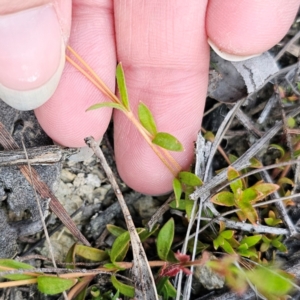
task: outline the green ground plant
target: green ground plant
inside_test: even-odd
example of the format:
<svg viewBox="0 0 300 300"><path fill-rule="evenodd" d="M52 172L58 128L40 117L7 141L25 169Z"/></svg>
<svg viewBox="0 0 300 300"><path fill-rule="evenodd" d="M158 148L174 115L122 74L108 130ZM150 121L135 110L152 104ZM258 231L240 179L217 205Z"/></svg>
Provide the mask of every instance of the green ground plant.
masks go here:
<svg viewBox="0 0 300 300"><path fill-rule="evenodd" d="M285 252L286 248L281 241L282 236L267 234L253 234L241 236L236 230L227 229L225 222L219 221L219 230L217 234L212 234L208 228L206 234L211 236L210 240L197 240L196 253L201 254L202 258L198 260L191 260L190 255L180 252L174 243L175 231L175 223L172 217L161 228L157 225L151 230L144 228L136 228L141 242L145 242L151 237L156 239L156 256L159 260L150 260L149 264L153 271L158 294L165 300L176 298L176 289L173 285L172 278L182 271L187 276L191 275L190 266L208 265L214 272L224 277L227 285L234 291L241 295L249 286L255 290L258 295L271 300L283 299L296 287L293 276L280 270L264 257L264 253L273 249ZM129 232L123 228L113 225L107 225L107 230L116 238L111 248L103 250L79 244L74 244L69 251L65 260L66 268L53 270L45 269L35 269L31 265L9 259L0 260L0 276L8 281L0 283L0 288L23 285L35 284L42 293L53 295L68 291L68 299L82 300L87 298L97 300L119 299L124 296L131 298L135 296L134 283L129 279L124 277L124 271L131 269L133 265L130 261L131 244ZM120 99L115 96L87 64L69 46L69 51L85 66L86 71L67 56L67 60L71 63L102 91L110 101L93 105L87 111L104 107L111 107L122 111L136 127L149 145L173 175L174 200L169 204L171 208L183 211L185 215L183 219L188 222L192 219L194 202L189 197L197 187L203 184L200 178L191 172L182 169L172 156L169 151L183 151L183 146L177 138L168 133L159 131L152 113L144 103L140 102L136 114L132 111L126 86L125 77L121 62L117 67L116 74ZM227 176L230 186L230 190L225 190L218 193L211 198L212 203L220 207L235 208L238 219L243 222L249 222L255 226L260 220L254 204L264 199L282 186L258 181L249 187L248 180L238 178L242 174L232 167L228 167ZM110 274L111 288L103 291L96 285L88 286L96 274ZM267 225L276 227L281 224L274 208L266 207L264 221ZM96 262L100 265L95 269L78 269L78 259L88 262ZM207 251L212 251L222 249L223 253L217 258L211 259ZM189 254L193 254L194 242L190 241L188 245ZM253 166L259 167L254 159Z"/></svg>

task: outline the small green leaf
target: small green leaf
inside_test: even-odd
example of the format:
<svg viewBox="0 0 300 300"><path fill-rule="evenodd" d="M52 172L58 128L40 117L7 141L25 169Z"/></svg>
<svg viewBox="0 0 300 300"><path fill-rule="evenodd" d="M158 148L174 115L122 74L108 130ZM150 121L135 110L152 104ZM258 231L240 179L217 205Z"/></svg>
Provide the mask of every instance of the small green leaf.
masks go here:
<svg viewBox="0 0 300 300"><path fill-rule="evenodd" d="M75 251L76 255L78 255L84 258L89 260L96 261L100 262L105 260L109 258L108 254L104 251L99 249L83 245L76 244Z"/></svg>
<svg viewBox="0 0 300 300"><path fill-rule="evenodd" d="M264 267L258 266L250 271L246 271L247 276L253 284L258 291L260 293L268 299L279 299L276 297L282 297L288 294L293 287L292 282L293 284L291 275L283 271L275 269Z"/></svg>
<svg viewBox="0 0 300 300"><path fill-rule="evenodd" d="M172 135L168 133L162 132L158 132L152 141L152 143L157 145L168 150L173 151L180 152L184 150L183 145Z"/></svg>
<svg viewBox="0 0 300 300"><path fill-rule="evenodd" d="M294 128L296 126L296 122L294 118L290 117L287 119L287 126L290 128Z"/></svg>
<svg viewBox="0 0 300 300"><path fill-rule="evenodd" d="M119 291L118 289L116 293L111 300L119 300Z"/></svg>
<svg viewBox="0 0 300 300"><path fill-rule="evenodd" d="M208 131L204 134L204 137L207 141L214 142L215 138L214 134L212 133L214 132Z"/></svg>
<svg viewBox="0 0 300 300"><path fill-rule="evenodd" d="M256 252L254 251L253 251L246 249L238 249L237 253L238 251L238 255L239 254L242 256L250 258L252 257L254 258L258 258L258 256Z"/></svg>
<svg viewBox="0 0 300 300"><path fill-rule="evenodd" d="M242 193L243 200L248 202L251 203L258 201L259 198L261 194L256 190L252 187L245 189Z"/></svg>
<svg viewBox="0 0 300 300"><path fill-rule="evenodd" d="M203 183L201 179L196 175L190 172L183 171L179 173L178 177L180 182L186 185L193 186L193 187L197 186L201 186Z"/></svg>
<svg viewBox="0 0 300 300"><path fill-rule="evenodd" d="M113 275L112 277L111 275L111 281L116 290L117 290L122 294L128 297L133 298L135 294L135 290L134 287L128 285L121 282Z"/></svg>
<svg viewBox="0 0 300 300"><path fill-rule="evenodd" d="M138 232L138 234L140 238L141 242L143 242L149 237L155 233L159 228L159 224L156 224L151 231L150 231L146 229L145 228L142 232Z"/></svg>
<svg viewBox="0 0 300 300"><path fill-rule="evenodd" d="M247 244L248 248L249 248L255 245L261 240L262 236L263 235L256 235L252 236L243 238L240 242L241 245L246 244Z"/></svg>
<svg viewBox="0 0 300 300"><path fill-rule="evenodd" d="M222 231L220 234L223 238L228 240L228 239L232 238L234 234L234 230L224 230L226 231Z"/></svg>
<svg viewBox="0 0 300 300"><path fill-rule="evenodd" d="M87 109L85 110L88 111L93 110L101 108L108 107L118 109L122 111L125 111L124 107L121 105L117 103L111 102L105 102L101 103L98 103L91 106Z"/></svg>
<svg viewBox="0 0 300 300"><path fill-rule="evenodd" d="M248 220L254 225L256 225L257 224L258 216L256 211L251 204L251 203L246 200L242 199L237 201L236 200L236 204L241 210L241 211ZM243 218L241 221L245 221ZM240 218L241 215L238 214Z"/></svg>
<svg viewBox="0 0 300 300"><path fill-rule="evenodd" d="M69 289L75 284L77 280L73 279L68 279L51 276L40 276L37 278L38 290L41 292L48 295L54 295L60 293Z"/></svg>
<svg viewBox="0 0 300 300"><path fill-rule="evenodd" d="M69 264L66 265L66 268L71 269L75 269L75 264L74 266L75 260L75 253L76 243L74 243L70 249L69 249L65 259L65 262Z"/></svg>
<svg viewBox="0 0 300 300"><path fill-rule="evenodd" d="M1 270L1 266L4 267L12 268L18 270L16 269L21 269L28 270L33 269L33 266L32 266L28 264L16 261L12 259L0 259L0 272ZM35 278L36 277L24 274L13 274L9 275L1 276L1 277L12 280L23 280Z"/></svg>
<svg viewBox="0 0 300 300"><path fill-rule="evenodd" d="M171 249L171 246L173 242L174 234L174 221L172 217L161 229L158 234L157 241L157 252L160 259L164 261L167 261L168 255Z"/></svg>
<svg viewBox="0 0 300 300"><path fill-rule="evenodd" d="M225 239L221 236L220 235L215 239L213 240L213 244L216 251L221 245L221 248L224 244Z"/></svg>
<svg viewBox="0 0 300 300"><path fill-rule="evenodd" d="M283 147L277 144L270 144L269 149L275 149L279 151L281 155L280 158L283 158L285 154L285 151Z"/></svg>
<svg viewBox="0 0 300 300"><path fill-rule="evenodd" d="M238 189L244 190L244 184L242 179L238 179L230 184L231 190L233 191L234 195ZM227 176L228 180L230 181L240 176L240 173L232 167L230 166L228 167Z"/></svg>
<svg viewBox="0 0 300 300"><path fill-rule="evenodd" d="M292 186L293 188L295 184L294 181L289 178L285 177L280 178L277 182L279 184L277 185L283 186L281 185L287 184Z"/></svg>
<svg viewBox="0 0 300 300"><path fill-rule="evenodd" d="M259 199L254 201L257 201L264 199L267 196L273 193L278 190L279 186L275 184L267 183L258 183L254 185L251 188L256 190L261 195L257 198Z"/></svg>
<svg viewBox="0 0 300 300"><path fill-rule="evenodd" d="M129 233L128 231L124 232L124 233L117 237L112 246L112 248L110 254L111 261L114 263L114 262L123 261L128 251L129 247L130 238Z"/></svg>
<svg viewBox="0 0 300 300"><path fill-rule="evenodd" d="M126 230L122 228L111 224L107 224L106 227L108 231L112 234L117 237L121 235L122 233L126 232Z"/></svg>
<svg viewBox="0 0 300 300"><path fill-rule="evenodd" d="M174 209L185 211L186 207L185 209L186 204L185 206L186 202L184 201L186 200L180 199L178 203L179 204L177 204L175 200L169 203L169 206ZM178 205L178 207L176 206Z"/></svg>
<svg viewBox="0 0 300 300"><path fill-rule="evenodd" d="M182 192L182 187L180 181L176 178L174 178L173 181L173 188L175 196L176 208L180 207L179 206L179 203Z"/></svg>
<svg viewBox="0 0 300 300"><path fill-rule="evenodd" d="M234 196L231 192L223 191L215 195L211 198L211 201L216 204L229 207L235 205Z"/></svg>
<svg viewBox="0 0 300 300"><path fill-rule="evenodd" d="M287 252L287 249L285 245L280 242L281 236L280 236L276 238L271 241L272 246L276 248L280 251L283 252Z"/></svg>
<svg viewBox="0 0 300 300"><path fill-rule="evenodd" d="M130 108L128 95L127 90L124 73L121 62L119 63L116 70L116 75L118 88L120 93L120 97L121 99L123 104L128 111L130 111Z"/></svg>
<svg viewBox="0 0 300 300"><path fill-rule="evenodd" d="M235 254L235 252L231 245L228 241L224 239L224 241L223 245L220 245L221 247L226 253L231 254Z"/></svg>
<svg viewBox="0 0 300 300"><path fill-rule="evenodd" d="M260 246L260 252L266 252L270 247L270 243L263 242Z"/></svg>
<svg viewBox="0 0 300 300"><path fill-rule="evenodd" d="M162 294L164 297L164 299L168 299L170 298L174 299L175 298L177 293L175 288L174 287L170 282L171 281L167 280L166 281L162 288Z"/></svg>
<svg viewBox="0 0 300 300"><path fill-rule="evenodd" d="M282 223L282 220L281 219L269 218L264 218L265 223L269 226L275 226Z"/></svg>
<svg viewBox="0 0 300 300"><path fill-rule="evenodd" d="M157 134L157 130L155 121L153 116L151 112L147 106L141 102L138 106L138 116L140 121L142 125L148 132L154 136Z"/></svg>
<svg viewBox="0 0 300 300"><path fill-rule="evenodd" d="M232 154L229 154L228 157L230 162L233 163L238 159L238 157Z"/></svg>
<svg viewBox="0 0 300 300"><path fill-rule="evenodd" d="M195 204L196 203L192 200L186 199L185 202L185 209L187 216L188 220L190 220L192 215L193 208ZM198 205L197 205L195 210L195 214L196 213L198 209Z"/></svg>
<svg viewBox="0 0 300 300"><path fill-rule="evenodd" d="M263 166L261 162L257 159L254 157L250 159L249 162L251 163L250 167L253 168L262 168Z"/></svg>

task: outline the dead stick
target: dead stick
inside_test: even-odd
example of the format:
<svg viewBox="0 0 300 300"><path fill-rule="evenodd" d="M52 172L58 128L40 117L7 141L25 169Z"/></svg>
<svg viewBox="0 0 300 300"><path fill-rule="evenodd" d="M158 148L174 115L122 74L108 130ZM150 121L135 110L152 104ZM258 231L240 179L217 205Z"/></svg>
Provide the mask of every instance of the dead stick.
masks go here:
<svg viewBox="0 0 300 300"><path fill-rule="evenodd" d="M101 149L92 137L86 137L85 140L86 144L91 148L99 159L102 166L105 171L108 178L113 188L122 210L125 220L130 236L134 260L133 261L132 273L135 284L135 295L136 299L158 299L154 280L146 255L132 219L131 215L113 174L107 162Z"/></svg>

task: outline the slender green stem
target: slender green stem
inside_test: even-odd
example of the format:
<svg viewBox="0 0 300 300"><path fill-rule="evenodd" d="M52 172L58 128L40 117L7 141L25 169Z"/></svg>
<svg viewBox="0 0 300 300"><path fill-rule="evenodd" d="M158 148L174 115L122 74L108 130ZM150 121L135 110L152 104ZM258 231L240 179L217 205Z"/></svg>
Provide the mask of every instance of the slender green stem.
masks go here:
<svg viewBox="0 0 300 300"><path fill-rule="evenodd" d="M131 111L126 110L122 112L124 112L127 117L136 127L149 145L155 153L170 171L175 178L182 169L182 167L177 162L171 155L168 151L152 143L153 136L143 127ZM68 45L68 49L84 67L88 71L86 71L75 62L68 56L66 56L66 60L70 63L77 69L97 87L101 91L113 102L123 105L119 99L113 94L105 84L86 62Z"/></svg>

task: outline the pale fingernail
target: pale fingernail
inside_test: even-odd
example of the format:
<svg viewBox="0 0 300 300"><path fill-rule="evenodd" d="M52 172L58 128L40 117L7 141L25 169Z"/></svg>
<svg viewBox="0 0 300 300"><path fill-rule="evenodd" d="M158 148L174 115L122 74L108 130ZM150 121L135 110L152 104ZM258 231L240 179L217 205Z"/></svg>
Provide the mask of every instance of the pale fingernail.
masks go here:
<svg viewBox="0 0 300 300"><path fill-rule="evenodd" d="M53 94L59 82L64 67L65 59L65 46L63 40L59 23L54 9L51 4L41 6L12 14L0 16L0 39L1 43L0 52L0 98L12 107L22 110L30 110L38 107L47 101Z"/></svg>
<svg viewBox="0 0 300 300"><path fill-rule="evenodd" d="M213 40L207 39L208 43L214 51L217 54L222 58L229 61L241 61L249 59L253 57L259 56L262 53L246 56L242 56L231 54L225 52L220 50L212 41Z"/></svg>

